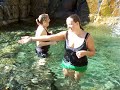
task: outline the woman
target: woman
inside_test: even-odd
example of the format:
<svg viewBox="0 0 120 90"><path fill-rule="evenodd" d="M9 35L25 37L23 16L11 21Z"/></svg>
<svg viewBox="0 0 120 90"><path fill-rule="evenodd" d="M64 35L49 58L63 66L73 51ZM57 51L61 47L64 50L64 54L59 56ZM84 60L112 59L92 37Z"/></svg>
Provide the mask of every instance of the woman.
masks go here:
<svg viewBox="0 0 120 90"><path fill-rule="evenodd" d="M92 37L89 33L85 32L81 26L80 19L78 15L74 14L70 16L66 19L67 28L69 29L67 31L63 31L59 33L47 36L42 36L38 38L34 37L31 37L27 36L22 38L19 42L20 43L26 43L32 41L47 41L45 40L52 41L58 41L65 40L65 52L64 57L62 61L63 73L65 76L66 77L71 77L75 79L75 80L79 80L82 75L83 75L87 68L88 63L87 58L87 56L93 56L95 54L94 41Z"/></svg>
<svg viewBox="0 0 120 90"><path fill-rule="evenodd" d="M48 14L41 14L36 20L36 22L38 26L36 32L35 37L38 38L43 35L48 35L52 34L48 32L47 28L49 25L50 20ZM48 45L55 44L55 42L51 42L45 41L44 42L40 41L36 41L36 45L37 45L36 49L36 53L37 53L39 57L46 58L48 55L48 51L50 46Z"/></svg>

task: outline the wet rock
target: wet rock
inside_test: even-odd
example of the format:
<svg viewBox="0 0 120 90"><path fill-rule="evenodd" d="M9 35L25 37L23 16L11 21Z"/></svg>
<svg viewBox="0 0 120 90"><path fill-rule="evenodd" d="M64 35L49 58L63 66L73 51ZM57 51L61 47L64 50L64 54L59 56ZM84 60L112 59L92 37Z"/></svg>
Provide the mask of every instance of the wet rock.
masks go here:
<svg viewBox="0 0 120 90"><path fill-rule="evenodd" d="M22 5L29 5L30 4L30 0L19 0L19 3Z"/></svg>
<svg viewBox="0 0 120 90"><path fill-rule="evenodd" d="M30 6L28 5L22 5L21 3L20 8L20 13L19 11L20 15L19 17L21 18L19 19L24 19L28 17L30 9Z"/></svg>
<svg viewBox="0 0 120 90"><path fill-rule="evenodd" d="M112 13L113 16L120 16L120 7L116 7Z"/></svg>
<svg viewBox="0 0 120 90"><path fill-rule="evenodd" d="M98 0L87 0L87 2L89 9L90 14L94 14L98 12Z"/></svg>
<svg viewBox="0 0 120 90"><path fill-rule="evenodd" d="M102 0L99 11L99 15L104 16L120 16L120 0L115 0L117 1L113 0L108 0L110 1L106 0Z"/></svg>
<svg viewBox="0 0 120 90"><path fill-rule="evenodd" d="M0 21L4 20L3 19L3 8L4 7L0 6Z"/></svg>
<svg viewBox="0 0 120 90"><path fill-rule="evenodd" d="M19 4L19 0L5 0L5 3L3 4L10 5L18 5Z"/></svg>
<svg viewBox="0 0 120 90"><path fill-rule="evenodd" d="M110 16L111 12L109 5L109 4L108 0L102 0L99 11L99 15L102 16L100 15L105 16Z"/></svg>
<svg viewBox="0 0 120 90"><path fill-rule="evenodd" d="M104 25L112 26L111 27L117 24L118 22L119 24L119 17L107 17L99 16L99 15L95 17L93 15L92 19L93 17L93 22L97 24L101 25L105 24Z"/></svg>

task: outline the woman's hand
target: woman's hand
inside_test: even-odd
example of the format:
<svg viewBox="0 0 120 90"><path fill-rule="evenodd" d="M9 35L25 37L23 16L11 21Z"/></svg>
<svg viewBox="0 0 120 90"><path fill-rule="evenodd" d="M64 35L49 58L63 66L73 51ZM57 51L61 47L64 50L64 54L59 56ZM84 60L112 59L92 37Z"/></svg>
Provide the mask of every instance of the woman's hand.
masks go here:
<svg viewBox="0 0 120 90"><path fill-rule="evenodd" d="M87 51L83 50L79 51L77 51L76 54L77 57L80 58L86 55Z"/></svg>
<svg viewBox="0 0 120 90"><path fill-rule="evenodd" d="M18 40L18 43L24 44L29 42L33 40L32 39L30 36L24 36L23 38L22 36L20 40Z"/></svg>

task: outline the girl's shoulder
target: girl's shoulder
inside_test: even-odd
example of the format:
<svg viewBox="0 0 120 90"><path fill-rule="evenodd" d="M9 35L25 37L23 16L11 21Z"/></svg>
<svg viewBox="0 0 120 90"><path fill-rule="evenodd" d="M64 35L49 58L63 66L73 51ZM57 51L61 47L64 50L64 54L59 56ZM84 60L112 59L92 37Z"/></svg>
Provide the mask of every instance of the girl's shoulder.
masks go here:
<svg viewBox="0 0 120 90"><path fill-rule="evenodd" d="M37 27L37 30L44 30L44 27L40 25Z"/></svg>
<svg viewBox="0 0 120 90"><path fill-rule="evenodd" d="M37 32L41 33L39 32L45 32L45 29L43 27L39 26L38 27L36 31Z"/></svg>
<svg viewBox="0 0 120 90"><path fill-rule="evenodd" d="M47 35L47 33L45 29L43 28L37 28L36 33L35 31L35 36Z"/></svg>

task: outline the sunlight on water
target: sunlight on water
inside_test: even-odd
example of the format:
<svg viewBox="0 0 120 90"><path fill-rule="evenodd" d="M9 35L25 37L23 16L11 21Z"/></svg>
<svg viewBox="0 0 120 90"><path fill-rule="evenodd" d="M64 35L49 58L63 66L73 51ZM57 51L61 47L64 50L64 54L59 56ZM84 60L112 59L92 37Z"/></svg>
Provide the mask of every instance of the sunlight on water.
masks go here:
<svg viewBox="0 0 120 90"><path fill-rule="evenodd" d="M113 36L117 36L117 38L120 34L120 23L119 23L113 27L113 31L112 34Z"/></svg>

